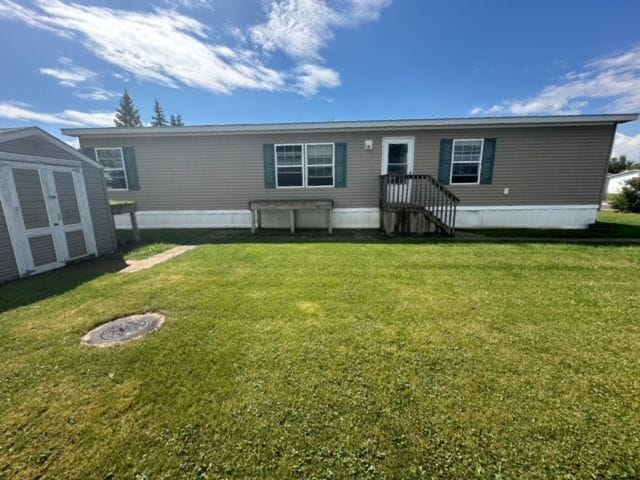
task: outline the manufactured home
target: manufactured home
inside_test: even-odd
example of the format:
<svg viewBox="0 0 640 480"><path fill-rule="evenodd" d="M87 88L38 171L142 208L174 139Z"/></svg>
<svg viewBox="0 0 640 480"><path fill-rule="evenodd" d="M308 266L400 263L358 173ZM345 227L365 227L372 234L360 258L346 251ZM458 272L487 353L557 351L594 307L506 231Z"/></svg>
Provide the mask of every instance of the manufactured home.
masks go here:
<svg viewBox="0 0 640 480"><path fill-rule="evenodd" d="M123 128L64 128L64 134L78 137L83 152L103 167L111 199L137 201L140 228L235 228L266 227L333 228L412 230L421 218L424 226L452 235L455 228L521 227L546 228L585 228L596 220L606 179L606 172L617 125L638 119L637 114L589 115L302 123ZM127 228L127 218L116 220L116 227Z"/></svg>
<svg viewBox="0 0 640 480"><path fill-rule="evenodd" d="M0 282L42 272L63 266L68 262L113 252L116 247L115 233L102 166L39 128L0 129Z"/></svg>

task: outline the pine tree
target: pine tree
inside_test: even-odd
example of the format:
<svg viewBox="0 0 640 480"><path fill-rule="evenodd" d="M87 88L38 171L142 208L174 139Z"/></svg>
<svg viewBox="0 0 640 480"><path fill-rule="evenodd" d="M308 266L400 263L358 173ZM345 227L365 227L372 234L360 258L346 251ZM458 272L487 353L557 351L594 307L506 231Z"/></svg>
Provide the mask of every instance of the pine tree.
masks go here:
<svg viewBox="0 0 640 480"><path fill-rule="evenodd" d="M608 169L608 173L611 174L619 173L623 171L630 170L638 167L638 165L631 161L627 160L626 156L622 155L619 158L615 157L611 158L609 164Z"/></svg>
<svg viewBox="0 0 640 480"><path fill-rule="evenodd" d="M142 127L139 110L136 107L132 98L125 88L123 95L120 100L118 109L116 111L114 121L116 127Z"/></svg>
<svg viewBox="0 0 640 480"><path fill-rule="evenodd" d="M154 109L154 115L151 120L152 126L157 127L163 127L167 126L166 118L163 110L158 101L159 100L155 100Z"/></svg>
<svg viewBox="0 0 640 480"><path fill-rule="evenodd" d="M170 120L170 125L173 126L184 126L183 119L182 121L182 117L179 113L177 116L171 115Z"/></svg>

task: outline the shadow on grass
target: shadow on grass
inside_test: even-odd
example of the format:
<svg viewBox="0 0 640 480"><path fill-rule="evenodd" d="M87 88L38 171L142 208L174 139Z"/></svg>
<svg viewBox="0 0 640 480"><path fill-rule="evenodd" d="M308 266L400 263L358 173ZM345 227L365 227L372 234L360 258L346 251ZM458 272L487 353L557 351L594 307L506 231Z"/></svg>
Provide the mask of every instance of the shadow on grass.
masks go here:
<svg viewBox="0 0 640 480"><path fill-rule="evenodd" d="M141 230L142 245L155 243L169 243L179 245L225 244L242 243L257 244L280 243L346 243L369 244L406 244L463 243L467 244L526 243L557 243L596 245L637 245L640 241L640 229L626 232L627 236L610 234L602 231L582 230L543 230L523 229L501 230L459 230L455 237L446 237L433 233L418 235L398 235L388 236L376 230L335 230L331 236L324 230L300 230L293 234L287 229L264 229L252 235L248 229L193 229L181 237L176 230ZM622 225L613 224L618 228Z"/></svg>
<svg viewBox="0 0 640 480"><path fill-rule="evenodd" d="M94 259L84 262L71 265L35 276L8 282L0 285L0 314L13 309L29 305L50 297L63 294L74 289L82 284L97 278L107 273L114 273L127 266L123 259L114 257Z"/></svg>

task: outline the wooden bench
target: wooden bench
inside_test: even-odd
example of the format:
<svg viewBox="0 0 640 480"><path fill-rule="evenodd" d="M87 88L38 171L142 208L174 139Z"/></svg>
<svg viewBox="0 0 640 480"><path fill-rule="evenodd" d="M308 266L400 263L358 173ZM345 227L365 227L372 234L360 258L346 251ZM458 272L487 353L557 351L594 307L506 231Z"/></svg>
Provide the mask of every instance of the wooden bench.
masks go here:
<svg viewBox="0 0 640 480"><path fill-rule="evenodd" d="M254 235L256 231L256 223L259 230L262 226L262 212L270 210L289 210L290 226L291 233L295 233L295 211L300 210L327 210L328 228L329 234L332 234L332 218L333 200L327 199L311 199L309 200L257 200L249 202L249 209L251 213L251 230Z"/></svg>

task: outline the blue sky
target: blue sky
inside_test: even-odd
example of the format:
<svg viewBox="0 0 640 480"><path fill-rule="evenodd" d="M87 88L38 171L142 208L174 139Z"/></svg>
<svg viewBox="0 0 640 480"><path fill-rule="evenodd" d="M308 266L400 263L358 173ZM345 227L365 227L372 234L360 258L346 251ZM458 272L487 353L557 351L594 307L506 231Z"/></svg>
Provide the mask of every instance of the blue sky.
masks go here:
<svg viewBox="0 0 640 480"><path fill-rule="evenodd" d="M181 113L187 124L477 116L482 115L531 115L563 113L640 112L640 2L627 0L534 1L478 0L152 0L147 1L49 0L24 1L0 0L0 43L8 47L0 50L0 126L37 124L56 134L62 126L108 126L122 90L127 87L148 123L154 99L158 99L168 114ZM640 121L620 128L615 151L640 160Z"/></svg>

